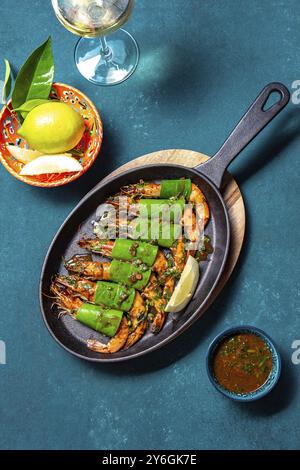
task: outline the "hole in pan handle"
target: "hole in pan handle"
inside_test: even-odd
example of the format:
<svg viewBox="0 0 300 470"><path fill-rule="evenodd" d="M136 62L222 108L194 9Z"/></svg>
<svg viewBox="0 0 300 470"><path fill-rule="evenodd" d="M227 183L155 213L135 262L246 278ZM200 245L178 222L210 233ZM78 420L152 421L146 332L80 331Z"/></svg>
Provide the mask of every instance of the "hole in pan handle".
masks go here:
<svg viewBox="0 0 300 470"><path fill-rule="evenodd" d="M219 188L221 187L223 175L228 166L234 159L259 133L289 102L290 94L287 88L282 83L270 83L264 88L242 118L223 145L213 157L195 168L200 172L206 176ZM280 95L280 99L274 103L271 107L264 109L267 102L272 94Z"/></svg>

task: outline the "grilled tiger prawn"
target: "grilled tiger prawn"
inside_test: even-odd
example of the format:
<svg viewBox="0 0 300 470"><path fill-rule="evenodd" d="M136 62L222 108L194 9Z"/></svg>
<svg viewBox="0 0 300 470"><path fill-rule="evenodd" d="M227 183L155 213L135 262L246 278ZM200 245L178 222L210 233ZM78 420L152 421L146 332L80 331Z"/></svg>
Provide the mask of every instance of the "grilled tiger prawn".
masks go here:
<svg viewBox="0 0 300 470"><path fill-rule="evenodd" d="M161 284L165 284L166 290L172 292L174 285L174 280L172 276L168 275L168 269L169 267L167 259L163 251L158 249L158 247L148 243L131 241L127 239L107 240L103 240L95 238L90 239L83 239L79 240L79 246L93 252L110 258L114 257L123 260L131 260L137 263L145 262L152 266L152 271L156 273ZM118 245L123 245L121 250ZM144 251L141 250L144 246Z"/></svg>
<svg viewBox="0 0 300 470"><path fill-rule="evenodd" d="M174 280L173 275L163 279L163 270L166 266L162 257L159 257L159 261L156 267L156 270L161 273L161 281L164 285L164 289L161 289L160 284L154 274L149 270L150 274L146 284L140 289L144 298L148 299L155 312L154 321L157 315L155 331L157 333L163 325L163 321L158 319L165 318L164 310L174 288ZM65 267L69 272L76 273L90 280L103 280L102 268L103 264L108 265L107 272L110 273L110 265L118 260L114 260L110 263L104 263L97 261L93 261L90 255L76 255L68 261L65 262ZM139 288L137 286L141 281L140 279L133 284L133 287ZM125 285L128 280L125 276L121 282ZM107 280L112 280L109 274L108 275ZM127 263L123 263L130 267L133 266Z"/></svg>
<svg viewBox="0 0 300 470"><path fill-rule="evenodd" d="M106 344L94 339L87 340L87 345L89 349L95 352L100 353L115 353L121 349L125 346L129 336L129 330L128 323L125 317L123 317L121 322L120 327L116 335Z"/></svg>
<svg viewBox="0 0 300 470"><path fill-rule="evenodd" d="M101 281L97 283L75 275L63 276L65 275L57 275L53 282L53 286L59 285L66 287L73 296L77 296L81 299L99 305L103 305L110 308L114 308L129 312L130 318L130 333L128 337L127 344L123 347L128 347L138 341L144 333L147 326L147 311L145 303L139 292L114 283L103 282Z"/></svg>
<svg viewBox="0 0 300 470"><path fill-rule="evenodd" d="M91 255L82 255L75 255L69 260L65 262L65 268L71 273L77 274L91 280L100 280L111 281L141 290L147 285L151 274L151 269L145 265L137 265L131 264L121 261L115 259L110 262L105 262L93 261Z"/></svg>
<svg viewBox="0 0 300 470"><path fill-rule="evenodd" d="M204 226L206 225L210 217L210 211L205 197L200 188L189 180L163 180L162 183L146 183L142 182L125 186L121 190L121 194L131 197L154 198L161 198L161 199L173 197L184 196L189 204L190 203L194 206L203 206L203 212ZM187 187L187 181L189 181L189 187Z"/></svg>
<svg viewBox="0 0 300 470"><path fill-rule="evenodd" d="M113 353L118 351L124 347L129 337L129 330L128 321L121 311L106 309L90 304L86 304L77 296L72 295L68 289L55 282L50 287L51 294L54 294L54 304L58 306L60 312L66 314L97 331L113 338L106 344L93 339L87 341L88 348L94 351L105 353Z"/></svg>
<svg viewBox="0 0 300 470"><path fill-rule="evenodd" d="M76 273L89 279L102 280L110 280L109 270L110 266L110 262L93 262L91 255L74 255L71 259L65 262L65 267L69 272Z"/></svg>

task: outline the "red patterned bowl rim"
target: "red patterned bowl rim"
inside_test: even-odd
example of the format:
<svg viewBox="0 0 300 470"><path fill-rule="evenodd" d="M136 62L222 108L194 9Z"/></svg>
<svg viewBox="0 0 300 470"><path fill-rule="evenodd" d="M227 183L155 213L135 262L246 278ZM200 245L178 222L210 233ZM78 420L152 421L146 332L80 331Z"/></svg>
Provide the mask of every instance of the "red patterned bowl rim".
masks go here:
<svg viewBox="0 0 300 470"><path fill-rule="evenodd" d="M52 87L63 87L75 93L79 93L87 103L90 108L91 109L99 127L99 133L96 138L97 139L97 143L92 155L89 160L84 166L83 170L81 172L73 173L69 175L63 174L62 175L61 179L51 182L46 182L36 181L25 176L22 176L9 166L4 156L0 153L0 160L3 165L9 173L17 179L29 185L39 187L46 187L46 188L62 186L71 182L79 178L92 166L99 154L101 147L103 139L103 127L101 118L99 113L96 107L90 99L82 92L76 88L70 85L64 83L58 82L54 82ZM0 121L2 118L3 114L6 110L6 106L4 106L0 112ZM10 99L7 104L8 107L11 103L11 99Z"/></svg>

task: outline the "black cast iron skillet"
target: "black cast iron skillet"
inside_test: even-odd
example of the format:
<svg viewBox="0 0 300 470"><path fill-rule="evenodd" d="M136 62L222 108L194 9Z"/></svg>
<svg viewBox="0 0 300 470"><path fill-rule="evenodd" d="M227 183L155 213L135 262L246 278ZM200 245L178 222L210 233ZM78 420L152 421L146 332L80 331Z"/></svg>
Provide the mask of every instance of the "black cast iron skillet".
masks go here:
<svg viewBox="0 0 300 470"><path fill-rule="evenodd" d="M228 253L230 237L230 229L227 211L220 191L223 175L229 164L276 115L285 107L289 100L289 92L285 86L279 83L271 83L264 88L220 149L210 160L194 168L188 168L178 165L163 164L159 165L149 165L127 171L105 182L101 182L81 200L62 225L51 244L43 265L40 282L40 302L43 318L49 331L57 342L72 354L87 360L101 362L124 361L144 354L159 348L176 337L189 327L203 313L206 304L212 295L223 270ZM48 296L52 276L58 272L65 273L62 257L67 259L73 255L82 251L77 244L81 234L92 235L92 224L97 208L107 197L117 193L122 186L142 180L149 181L182 177L191 178L193 182L200 186L206 197L211 211L211 218L205 232L211 237L214 250L208 261L201 263L201 279L193 298L184 311L177 314L170 314L161 332L157 335L147 332L141 340L128 350L109 355L98 354L87 349L86 340L92 336L104 340L101 336L67 316L58 319L57 311L51 307L52 301ZM270 96L274 92L280 96L276 103L265 110L264 108Z"/></svg>

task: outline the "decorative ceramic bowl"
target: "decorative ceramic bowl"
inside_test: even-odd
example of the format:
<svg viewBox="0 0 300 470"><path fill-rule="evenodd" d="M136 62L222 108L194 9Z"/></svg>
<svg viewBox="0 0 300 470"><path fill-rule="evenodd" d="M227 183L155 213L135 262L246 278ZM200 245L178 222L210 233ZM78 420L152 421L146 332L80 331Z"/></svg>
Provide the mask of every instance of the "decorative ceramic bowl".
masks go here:
<svg viewBox="0 0 300 470"><path fill-rule="evenodd" d="M45 187L55 187L63 185L75 180L88 170L94 162L98 155L102 143L103 135L103 131L101 119L97 110L93 103L81 92L72 86L61 83L54 83L50 94L50 98L62 101L70 106L80 113L84 120L86 128L83 137L75 149L82 153L79 160L83 167L82 171L78 172L55 174L46 174L34 176L23 176L19 174L23 164L10 155L7 149L8 144L16 145L27 148L29 147L26 141L17 135L17 131L20 126L17 119L16 114L11 112L12 105L10 100L7 107L4 106L0 114L0 160L4 167L16 178L32 186Z"/></svg>
<svg viewBox="0 0 300 470"><path fill-rule="evenodd" d="M216 389L224 395L236 401L247 402L256 400L268 394L274 387L278 381L281 371L281 358L277 347L272 339L263 331L255 327L246 325L248 326L241 326L233 327L222 332L213 340L208 349L206 360L206 366L209 379ZM215 353L218 347L223 340L233 335L242 333L248 333L257 335L267 344L272 356L272 370L267 380L263 385L253 392L237 394L226 389L219 383L215 377L213 369L213 361Z"/></svg>

